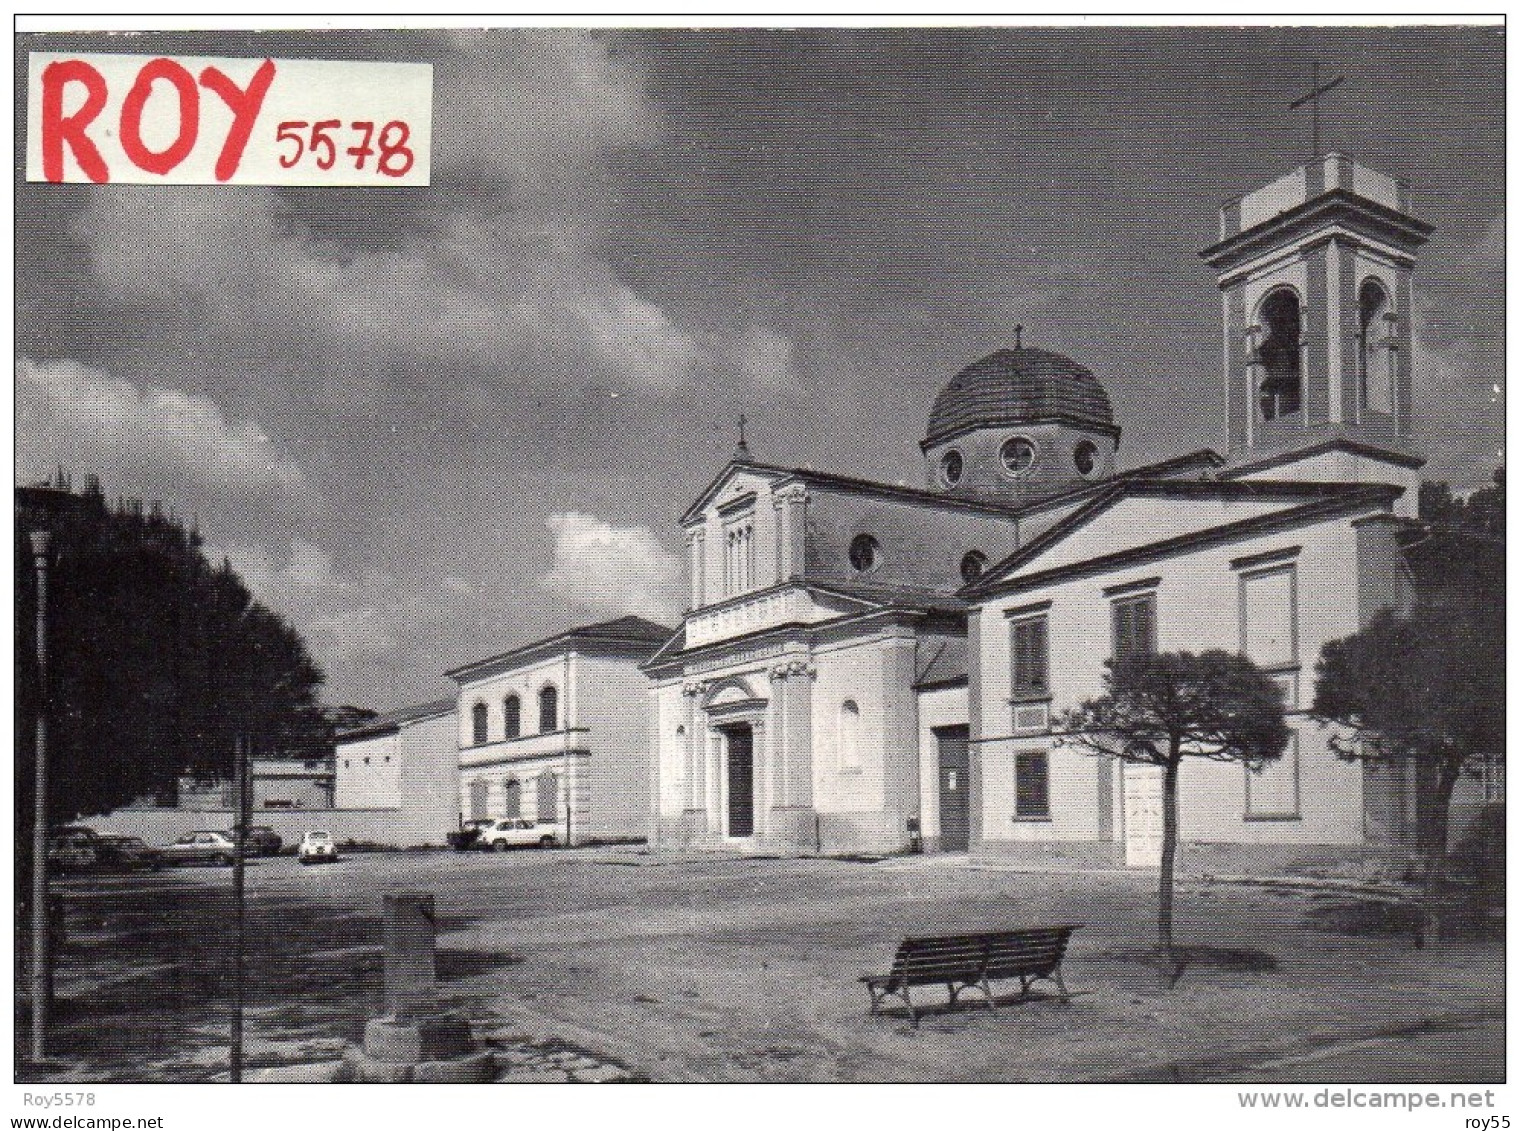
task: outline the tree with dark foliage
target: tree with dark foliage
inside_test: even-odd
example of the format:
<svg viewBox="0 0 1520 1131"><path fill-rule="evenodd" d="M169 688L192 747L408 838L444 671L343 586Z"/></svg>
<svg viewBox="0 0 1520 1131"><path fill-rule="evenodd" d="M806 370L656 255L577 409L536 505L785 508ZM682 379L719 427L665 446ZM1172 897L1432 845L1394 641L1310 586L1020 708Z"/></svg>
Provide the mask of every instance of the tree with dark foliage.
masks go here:
<svg viewBox="0 0 1520 1131"><path fill-rule="evenodd" d="M1178 785L1183 760L1190 757L1241 763L1256 769L1281 755L1289 740L1281 689L1246 657L1217 650L1200 653L1137 653L1107 663L1104 695L1084 702L1060 719L1058 744L1127 762L1160 767L1163 787L1163 834L1159 886L1158 946L1163 967L1174 970L1173 893L1178 831Z"/></svg>
<svg viewBox="0 0 1520 1131"><path fill-rule="evenodd" d="M1350 637L1326 644L1318 664L1313 716L1344 729L1330 739L1332 748L1343 758L1414 767L1417 790L1416 842L1425 888L1426 938L1438 935L1437 893L1441 882L1448 841L1448 821L1453 790L1464 772L1479 772L1485 759L1502 757L1504 749L1504 635L1502 605L1466 611L1460 602L1419 603L1406 617L1389 610L1377 614L1367 628Z"/></svg>
<svg viewBox="0 0 1520 1131"><path fill-rule="evenodd" d="M322 678L297 631L255 600L226 562L216 567L205 559L200 536L154 506L108 504L92 479L74 508L55 524L49 596L51 713L49 814L55 823L104 812L140 797L169 795L181 773L229 778L238 736L248 736L255 755L303 745L327 730L314 699ZM36 584L25 531L18 531L16 557L17 754L15 767L18 844L29 844L34 755L31 722L38 710L34 635Z"/></svg>

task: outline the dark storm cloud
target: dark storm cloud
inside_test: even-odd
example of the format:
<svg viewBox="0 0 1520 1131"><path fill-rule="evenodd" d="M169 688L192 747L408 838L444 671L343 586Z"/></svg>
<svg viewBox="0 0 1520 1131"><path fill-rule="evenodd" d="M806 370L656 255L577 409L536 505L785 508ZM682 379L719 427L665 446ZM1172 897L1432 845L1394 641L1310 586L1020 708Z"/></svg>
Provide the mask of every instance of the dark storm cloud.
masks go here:
<svg viewBox="0 0 1520 1131"><path fill-rule="evenodd" d="M933 395L961 365L1008 343L1017 322L1030 342L1076 356L1106 383L1125 431L1121 457L1130 465L1222 441L1217 289L1195 252L1216 238L1215 208L1305 158L1307 123L1286 109L1319 58L1348 79L1325 106L1325 142L1413 182L1417 211L1439 227L1417 272L1423 430L1434 474L1468 484L1487 478L1503 435L1492 386L1502 381L1503 286L1493 258L1503 209L1503 43L1499 29L981 29L311 33L20 37L19 48L430 61L436 66L435 186L424 190L147 189L17 185L18 350L47 423L22 435L23 461L64 453L124 493L172 497L178 509L208 514L208 535L308 631L340 697L382 706L433 696L443 667L617 608L677 615L672 520L732 450L734 416L745 410L759 456L909 483L920 479L916 445ZM101 404L143 428L148 457L99 437ZM163 417L176 404L197 424L190 444ZM250 458L276 473L228 475ZM47 383L68 378L77 410Z"/></svg>

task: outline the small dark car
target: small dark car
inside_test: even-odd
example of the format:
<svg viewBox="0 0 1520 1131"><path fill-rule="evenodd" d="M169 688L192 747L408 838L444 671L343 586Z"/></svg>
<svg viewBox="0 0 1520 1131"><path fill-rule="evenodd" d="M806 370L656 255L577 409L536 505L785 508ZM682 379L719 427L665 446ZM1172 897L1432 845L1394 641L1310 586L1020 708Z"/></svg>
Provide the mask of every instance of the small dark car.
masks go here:
<svg viewBox="0 0 1520 1131"><path fill-rule="evenodd" d="M101 866L127 871L149 870L156 871L164 865L160 853L138 837L108 835L99 837L96 850L98 862Z"/></svg>
<svg viewBox="0 0 1520 1131"><path fill-rule="evenodd" d="M278 854L283 846L283 840L275 830L268 826L252 826L248 829L245 845L245 853L254 856L268 856Z"/></svg>

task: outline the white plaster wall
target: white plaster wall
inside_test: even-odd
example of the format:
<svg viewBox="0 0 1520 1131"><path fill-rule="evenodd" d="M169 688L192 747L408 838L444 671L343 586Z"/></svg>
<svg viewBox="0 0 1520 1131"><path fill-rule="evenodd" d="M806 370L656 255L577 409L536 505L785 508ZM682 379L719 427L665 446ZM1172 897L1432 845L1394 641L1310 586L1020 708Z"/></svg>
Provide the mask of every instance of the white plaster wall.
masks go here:
<svg viewBox="0 0 1520 1131"><path fill-rule="evenodd" d="M1103 664L1111 652L1110 600L1101 592L1105 587L1159 574L1157 601L1158 646L1162 651L1239 650L1239 574L1229 566L1231 559L1297 546L1298 640L1298 711L1312 700L1314 665L1325 642L1354 633L1359 628L1356 537L1349 518L1339 518L1195 551L1166 560L1026 591L988 601L982 614L980 723L983 737L1001 740L983 743L983 835L987 840L1080 839L1094 835L1097 824L1098 759L1058 750L1051 757L1052 820L1048 826L1013 824L1013 752L1042 747L1049 739L1011 739L1009 630L1003 611L1050 599L1049 641L1053 707L1058 712L1102 691ZM1183 790L1181 821L1185 838L1245 843L1262 842L1352 843L1361 837L1361 778L1356 768L1335 760L1315 726L1300 715L1292 720L1302 733L1300 822L1245 822L1242 767L1189 767Z"/></svg>
<svg viewBox="0 0 1520 1131"><path fill-rule="evenodd" d="M882 643L874 637L838 645L820 646L814 652L817 675L812 689L814 804L819 813L854 814L880 811L884 803L883 714L886 704L883 690ZM839 735L840 707L849 698L859 706L859 770L848 770L841 766Z"/></svg>
<svg viewBox="0 0 1520 1131"><path fill-rule="evenodd" d="M1408 518L1418 517L1418 496L1421 479L1419 471L1351 452L1334 450L1241 475L1238 479L1280 480L1306 482L1339 482L1371 485L1391 484L1403 487L1403 494L1393 503L1393 513Z"/></svg>
<svg viewBox="0 0 1520 1131"><path fill-rule="evenodd" d="M1240 499L1200 502L1196 500L1132 497L1121 500L1014 572L1015 577L1088 560L1103 555L1287 509L1301 504L1303 500L1287 499Z"/></svg>
<svg viewBox="0 0 1520 1131"><path fill-rule="evenodd" d="M1256 225L1296 206L1306 199L1307 188L1306 169L1301 167L1246 195L1241 202L1241 223L1243 229Z"/></svg>
<svg viewBox="0 0 1520 1131"><path fill-rule="evenodd" d="M400 768L399 783L400 819L396 842L399 847L445 844L447 832L456 829L459 818L459 777L456 718L453 712L403 725L396 739Z"/></svg>
<svg viewBox="0 0 1520 1131"><path fill-rule="evenodd" d="M340 809L391 808L400 805L400 784L402 761L397 734L389 734L337 743L336 750L335 790L334 805Z"/></svg>
<svg viewBox="0 0 1520 1131"><path fill-rule="evenodd" d="M589 838L629 838L645 836L650 804L651 781L649 680L632 659L576 655L573 661L577 703L575 713L578 724L589 727L590 758L587 769L588 811L584 831Z"/></svg>
<svg viewBox="0 0 1520 1131"><path fill-rule="evenodd" d="M677 679L656 685L649 694L655 715L653 731L657 737L657 813L662 818L673 819L679 817L685 808L686 774L685 770L686 736L683 729L690 725L687 716L688 699L683 693L681 680Z"/></svg>

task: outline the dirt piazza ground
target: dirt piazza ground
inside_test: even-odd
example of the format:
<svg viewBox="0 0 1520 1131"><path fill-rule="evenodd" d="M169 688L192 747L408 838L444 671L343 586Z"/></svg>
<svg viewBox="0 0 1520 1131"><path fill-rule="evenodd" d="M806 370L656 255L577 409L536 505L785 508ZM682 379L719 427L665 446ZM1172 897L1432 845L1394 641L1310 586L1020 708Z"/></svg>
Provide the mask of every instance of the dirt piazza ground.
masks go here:
<svg viewBox="0 0 1520 1131"><path fill-rule="evenodd" d="M1464 940L1416 950L1409 935L1378 928L1385 909L1375 897L1339 888L1189 879L1178 885L1178 937L1200 956L1168 991L1143 959L1154 932L1155 875L1120 872L1038 873L975 866L953 856L875 861L669 857L634 848L494 854L404 853L352 855L335 865L302 869L287 857L249 865L247 1050L251 1067L331 1060L379 1009L383 894L416 889L436 896L443 995L495 1041L578 1048L650 1081L1503 1081L1503 942ZM227 869L189 868L136 877L82 876L62 881L69 937L59 964L54 1068L17 1079L199 1081L225 1074L230 991L232 903ZM1065 966L1070 1005L1044 990L1026 1002L931 1011L916 1030L902 1013L871 1017L859 974L885 971L902 936L1057 923L1079 923Z"/></svg>

